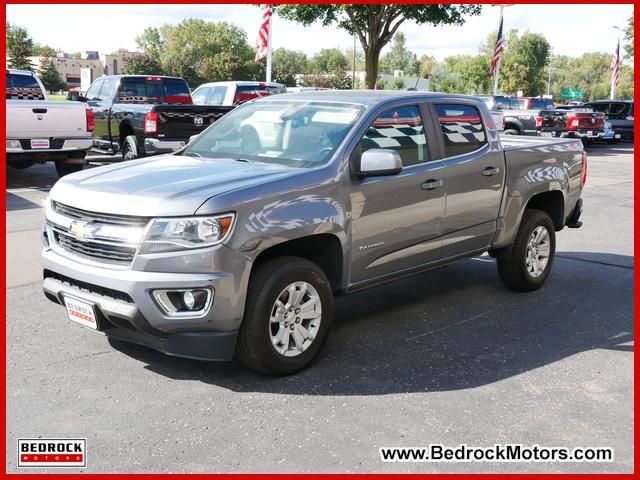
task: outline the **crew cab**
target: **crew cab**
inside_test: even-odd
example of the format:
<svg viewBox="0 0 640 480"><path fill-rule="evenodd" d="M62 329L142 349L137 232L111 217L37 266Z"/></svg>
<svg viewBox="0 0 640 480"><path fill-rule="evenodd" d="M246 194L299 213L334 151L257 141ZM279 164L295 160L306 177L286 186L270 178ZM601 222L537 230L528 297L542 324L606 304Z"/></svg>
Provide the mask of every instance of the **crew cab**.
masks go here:
<svg viewBox="0 0 640 480"><path fill-rule="evenodd" d="M47 93L39 78L33 72L9 68L6 72L6 162L8 166L17 169L27 168L37 163L43 163L53 160L59 177L80 170L85 166L85 157L92 144L92 134L94 127L94 119L93 112L80 103L48 101Z"/></svg>
<svg viewBox="0 0 640 480"><path fill-rule="evenodd" d="M290 375L308 366L318 354L331 328L334 295L347 294L487 252L496 259L499 276L509 289L528 292L544 286L554 263L556 234L566 226L579 228L587 159L580 140L499 136L484 101L472 97L434 93L371 90L316 92L270 96L237 107L175 154L103 167L65 177L52 188L46 209L42 257L45 295L65 308L71 320L111 337L145 345L171 355L207 360L229 360L236 354L248 367L269 375ZM257 135L258 124L272 135Z"/></svg>
<svg viewBox="0 0 640 480"><path fill-rule="evenodd" d="M525 98L520 99L513 97L501 95L478 95L487 105L491 111L500 111L503 115L503 126L504 134L509 135L522 135L537 136L544 132L551 133L563 131L564 126L556 116L554 111L536 107L534 108L528 108L532 105L544 105L544 101L542 104L533 104Z"/></svg>
<svg viewBox="0 0 640 480"><path fill-rule="evenodd" d="M279 83L271 82L237 81L225 81L221 82L212 82L201 85L194 90L192 94L194 104L202 105L220 105L227 106L238 105L253 99L260 98L264 96L282 93L287 93L287 89L285 85Z"/></svg>
<svg viewBox="0 0 640 480"><path fill-rule="evenodd" d="M94 113L96 125L95 129L94 150L100 153L114 155L120 153L123 160L130 160L160 153L166 153L178 150L186 144L192 136L197 135L234 107L220 106L194 105L186 82L182 78L161 76L127 75L101 76L91 84L83 99Z"/></svg>

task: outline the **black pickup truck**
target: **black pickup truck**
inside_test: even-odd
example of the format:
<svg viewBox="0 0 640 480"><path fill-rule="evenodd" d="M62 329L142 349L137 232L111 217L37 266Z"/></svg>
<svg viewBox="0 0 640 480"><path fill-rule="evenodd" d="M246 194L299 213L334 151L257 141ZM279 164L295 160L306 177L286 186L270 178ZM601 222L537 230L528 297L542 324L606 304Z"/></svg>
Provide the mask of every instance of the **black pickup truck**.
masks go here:
<svg viewBox="0 0 640 480"><path fill-rule="evenodd" d="M101 77L94 81L81 100L86 102L95 115L94 146L93 150L101 153L114 155L120 152L124 161L155 154L174 152L188 143L190 137L198 134L234 107L224 106L194 105L187 84L183 79L175 77L134 75L115 75Z"/></svg>

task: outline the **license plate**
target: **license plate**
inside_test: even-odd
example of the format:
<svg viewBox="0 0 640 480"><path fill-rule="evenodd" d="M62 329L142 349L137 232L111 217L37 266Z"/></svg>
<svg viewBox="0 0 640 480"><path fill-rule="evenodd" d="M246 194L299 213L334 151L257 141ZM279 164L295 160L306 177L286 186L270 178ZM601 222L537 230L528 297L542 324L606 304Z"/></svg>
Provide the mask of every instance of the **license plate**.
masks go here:
<svg viewBox="0 0 640 480"><path fill-rule="evenodd" d="M31 142L31 148L34 149L46 149L50 148L50 146L49 139L32 139Z"/></svg>
<svg viewBox="0 0 640 480"><path fill-rule="evenodd" d="M77 300L74 298L64 297L65 304L69 318L69 319L86 327L96 330L98 329L94 308L91 304Z"/></svg>
<svg viewBox="0 0 640 480"><path fill-rule="evenodd" d="M587 136L593 136L593 131L588 131L587 134Z"/></svg>
<svg viewBox="0 0 640 480"><path fill-rule="evenodd" d="M619 139L621 138L621 134L615 134L615 139Z"/></svg>

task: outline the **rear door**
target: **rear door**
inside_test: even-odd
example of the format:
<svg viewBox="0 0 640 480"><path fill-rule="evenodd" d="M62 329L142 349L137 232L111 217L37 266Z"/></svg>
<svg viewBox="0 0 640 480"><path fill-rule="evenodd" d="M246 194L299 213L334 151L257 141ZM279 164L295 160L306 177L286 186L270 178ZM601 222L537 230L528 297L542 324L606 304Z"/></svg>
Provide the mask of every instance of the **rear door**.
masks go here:
<svg viewBox="0 0 640 480"><path fill-rule="evenodd" d="M351 172L358 172L360 153L373 148L397 150L402 158L403 168L399 174L389 176L353 177L351 193L352 217L352 283L361 282L432 262L439 258L441 228L444 211L444 198L445 186L441 162L435 161L432 149L426 139L434 137L431 122L423 122L423 111L418 104L406 104L384 109L377 114L362 135L351 157Z"/></svg>
<svg viewBox="0 0 640 480"><path fill-rule="evenodd" d="M442 258L457 256L488 247L496 230L496 222L500 205L505 174L504 157L494 131L488 131L481 113L477 107L469 104L450 102L435 103L431 106L435 124L439 126L442 164L446 173L446 190L445 213L442 225ZM490 132L495 138L488 138Z"/></svg>

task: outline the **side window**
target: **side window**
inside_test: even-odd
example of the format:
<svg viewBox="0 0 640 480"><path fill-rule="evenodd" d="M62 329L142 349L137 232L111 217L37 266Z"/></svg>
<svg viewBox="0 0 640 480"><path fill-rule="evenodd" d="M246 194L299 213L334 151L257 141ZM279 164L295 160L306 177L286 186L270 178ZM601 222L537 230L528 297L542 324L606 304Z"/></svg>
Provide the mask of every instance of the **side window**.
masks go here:
<svg viewBox="0 0 640 480"><path fill-rule="evenodd" d="M487 139L482 120L479 112L475 107L468 105L458 105L452 104L446 105L440 104L435 106L437 113L440 126L443 134L445 146L445 153L446 157L451 157L468 153L475 151L487 144Z"/></svg>
<svg viewBox="0 0 640 480"><path fill-rule="evenodd" d="M404 167L427 162L428 158L426 139L419 108L415 106L392 108L379 116L369 127L359 143L362 152L371 149L392 149L398 151Z"/></svg>
<svg viewBox="0 0 640 480"><path fill-rule="evenodd" d="M98 101L100 100L99 95L101 88L102 85L104 80L102 79L98 79L90 86L85 95L88 101Z"/></svg>
<svg viewBox="0 0 640 480"><path fill-rule="evenodd" d="M195 91L192 95L192 99L194 104L202 105L206 104L207 96L210 90L210 88L206 87L198 89L196 92Z"/></svg>
<svg viewBox="0 0 640 480"><path fill-rule="evenodd" d="M113 101L117 85L119 82L119 77L107 77L104 81L101 89L99 95L100 101Z"/></svg>

